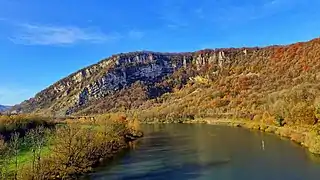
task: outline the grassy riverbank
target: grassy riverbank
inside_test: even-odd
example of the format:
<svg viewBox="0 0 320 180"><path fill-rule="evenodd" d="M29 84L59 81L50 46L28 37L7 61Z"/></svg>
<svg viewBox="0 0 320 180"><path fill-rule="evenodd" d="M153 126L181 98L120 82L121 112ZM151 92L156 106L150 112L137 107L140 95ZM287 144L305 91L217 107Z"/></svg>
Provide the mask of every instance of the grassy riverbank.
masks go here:
<svg viewBox="0 0 320 180"><path fill-rule="evenodd" d="M124 115L117 114L101 115L92 118L79 118L67 119L58 123L53 127L49 128L42 125L23 128L23 134L19 134L18 128L13 128L9 139L3 137L0 141L0 153L1 157L0 164L0 179L72 179L77 177L92 170L92 168L108 160L121 151L129 147L129 143L137 138L141 137L142 133L137 129L138 125L135 121L127 119ZM14 117L1 117L9 120L2 124L3 129L9 129L6 127L15 127L17 121L10 120Z"/></svg>
<svg viewBox="0 0 320 180"><path fill-rule="evenodd" d="M192 123L205 123L213 125L223 125L235 127L241 127L254 130L259 130L268 133L272 133L289 139L307 148L311 153L316 154L320 154L320 136L319 134L320 130L320 126L310 125L290 125L278 126L262 122L242 119L222 119L206 118L201 119L197 119Z"/></svg>

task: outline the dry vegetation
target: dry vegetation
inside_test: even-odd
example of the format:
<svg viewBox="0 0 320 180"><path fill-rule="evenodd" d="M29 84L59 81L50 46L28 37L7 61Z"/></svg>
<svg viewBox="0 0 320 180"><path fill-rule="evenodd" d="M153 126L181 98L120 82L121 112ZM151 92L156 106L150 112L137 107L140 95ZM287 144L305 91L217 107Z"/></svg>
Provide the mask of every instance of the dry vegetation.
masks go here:
<svg viewBox="0 0 320 180"><path fill-rule="evenodd" d="M261 124L268 126L267 131L276 133L274 129L281 126L284 130L278 133L307 145L313 153L320 153L320 133L318 129L320 116L320 75L319 71L320 65L320 39L315 39L311 41L284 46L274 46L263 48L253 48L206 50L193 53L193 61L200 57L206 60L220 52L224 52L225 56L222 63L206 63L200 64L192 63L175 71L172 75L168 76L154 84L150 85L139 82L99 101L99 103L93 102L84 109L77 112L81 114L85 114L109 112L126 112L130 117L132 113L143 122L183 122L192 121L203 118L226 118L234 120L243 119L254 124ZM252 129L260 129L260 125L253 125ZM178 62L185 53L180 58L176 57ZM294 131L287 131L293 127Z"/></svg>
<svg viewBox="0 0 320 180"><path fill-rule="evenodd" d="M24 136L29 129L34 129L41 126L48 128L52 127L56 124L48 118L35 115L1 115L0 113L0 135L7 140L10 139L10 135L14 133L18 133L21 135L19 136Z"/></svg>
<svg viewBox="0 0 320 180"><path fill-rule="evenodd" d="M2 158L2 168L7 163L16 165L11 167L13 177L45 178L64 178L81 174L90 170L99 160L113 155L117 151L127 146L126 141L134 139L131 126L138 126L134 121L129 120L125 117L146 122L192 122L199 119L229 119L231 124L278 134L291 139L308 147L311 152L320 154L320 133L319 129L320 109L320 51L320 39L316 39L309 42L295 44L287 46L275 46L263 48L224 49L212 50L205 50L189 54L193 61L200 57L207 60L219 52L224 52L223 63L205 63L199 64L192 62L169 75L152 83L136 81L128 86L98 100L89 102L86 106L74 110L80 115L99 114L109 112L123 112L123 114L109 114L87 119L83 118L74 123L74 119L66 121L66 125L60 126L55 130L53 139L44 144L42 131L37 128L32 132L27 133L27 137L37 136L31 139L31 148L33 162L21 168L16 157L20 153L21 145L18 134L11 136L11 140L0 140L1 155L13 157L8 163L6 158ZM26 134L19 129L29 129L29 124L22 120L11 120L11 117L0 118L3 125L1 132L14 133ZM53 96L47 97L48 93L44 93L43 98L38 106L45 109L45 104L52 105ZM184 54L177 54L171 57L171 61L182 61ZM48 154L44 157L40 148L46 147L49 142ZM3 176L8 175L7 171L2 171ZM26 103L28 107L37 103ZM238 124L239 119L244 124ZM130 56L136 56L133 52ZM134 63L129 66L136 66Z"/></svg>
<svg viewBox="0 0 320 180"><path fill-rule="evenodd" d="M40 125L31 129L24 129L25 135L23 136L14 130L8 141L0 137L0 153L1 157L0 166L0 179L69 179L76 178L85 173L90 171L101 162L112 158L115 154L129 146L128 143L143 135L138 129L138 123L134 120L128 120L124 115L118 114L107 114L89 118L81 118L77 120L73 119L67 119L63 122L50 129Z"/></svg>
<svg viewBox="0 0 320 180"><path fill-rule="evenodd" d="M90 104L83 109L79 109L78 114L91 114L109 112L124 112L137 114L138 118L144 121L173 121L177 122L188 119L207 117L235 117L277 124L281 126L286 125L300 124L315 125L320 117L320 75L318 71L320 67L320 39L315 39L311 41L284 46L274 46L262 48L223 49L199 51L191 54L193 62L200 57L207 61L210 57L216 56L218 52L224 52L225 56L221 64L216 62L199 64L193 63L174 71L174 73L153 84L149 85L143 82L137 82L111 95ZM185 54L177 54L170 61L180 61Z"/></svg>
<svg viewBox="0 0 320 180"><path fill-rule="evenodd" d="M136 109L129 111L138 113L140 119L145 122L184 122L204 118L225 118L233 120L245 119L246 121L271 126L268 131L274 127L285 127L281 129L296 129L288 132L281 131L283 135L304 144L309 147L310 151L316 153L320 153L320 133L319 129L320 109L320 75L318 71L320 67L320 39L316 39L309 42L303 43L298 43L287 46L276 46L264 48L249 48L245 56L241 49L226 49L224 51L229 61L220 69L215 65L209 64L198 69L186 83L179 84L180 81L172 84L172 91L161 96L147 101L143 105ZM174 73L174 77L182 77L193 73L186 73L197 68L190 66ZM214 53L210 50L197 52L203 57L209 57ZM180 78L173 78L164 82L174 81ZM260 126L252 127L259 130Z"/></svg>

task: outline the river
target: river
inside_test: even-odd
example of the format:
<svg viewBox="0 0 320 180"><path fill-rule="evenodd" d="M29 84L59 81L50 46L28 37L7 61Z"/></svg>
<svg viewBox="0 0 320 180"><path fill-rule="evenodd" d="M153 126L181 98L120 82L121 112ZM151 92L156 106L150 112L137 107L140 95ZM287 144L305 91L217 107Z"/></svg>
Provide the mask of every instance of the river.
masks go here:
<svg viewBox="0 0 320 180"><path fill-rule="evenodd" d="M320 164L317 158L308 153L304 148L288 140L282 139L274 135L238 128L200 124L159 124L157 125L146 125L142 127L146 136L138 141L134 149L126 153L107 166L96 169L96 171L88 175L86 178L96 180L109 179L138 180L142 179L155 180L161 179L170 180L196 179L203 180L252 180L314 180L320 180Z"/></svg>

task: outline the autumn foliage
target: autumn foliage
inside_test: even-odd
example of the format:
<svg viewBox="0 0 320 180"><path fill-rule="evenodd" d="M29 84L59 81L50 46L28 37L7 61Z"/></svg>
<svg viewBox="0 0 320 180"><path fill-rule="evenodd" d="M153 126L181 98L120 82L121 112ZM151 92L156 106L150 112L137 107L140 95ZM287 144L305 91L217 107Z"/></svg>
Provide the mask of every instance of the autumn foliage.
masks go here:
<svg viewBox="0 0 320 180"><path fill-rule="evenodd" d="M17 132L12 133L10 141L0 137L0 154L2 158L0 161L0 175L2 179L74 179L78 178L85 173L92 171L93 168L102 162L105 162L109 160L120 151L130 147L128 143L143 135L137 128L137 122L133 119L129 119L123 114L105 114L92 117L78 117L65 120L57 124L55 128L48 129L43 126L39 126L32 129L26 129L26 133L23 137ZM26 153L28 154L28 162L23 162L19 159Z"/></svg>
<svg viewBox="0 0 320 180"><path fill-rule="evenodd" d="M176 121L180 119L190 120L190 117L219 117L244 118L278 124L277 119L283 119L283 124L303 124L314 125L319 121L320 75L318 71L320 67L320 40L315 40L304 43L298 43L286 46L274 46L263 48L245 48L246 53L242 53L244 49L221 49L214 51L206 50L196 53L196 56L209 57L218 51L224 51L225 57L221 70L214 65L214 61L210 66L206 65L203 71L199 69L195 71L185 84L178 86L177 90L167 93L144 103L138 108L131 110L139 113L139 118L148 121L162 121L165 119ZM175 77L181 77L188 71L196 69L191 66L175 72ZM264 120L264 114L269 114L268 118Z"/></svg>

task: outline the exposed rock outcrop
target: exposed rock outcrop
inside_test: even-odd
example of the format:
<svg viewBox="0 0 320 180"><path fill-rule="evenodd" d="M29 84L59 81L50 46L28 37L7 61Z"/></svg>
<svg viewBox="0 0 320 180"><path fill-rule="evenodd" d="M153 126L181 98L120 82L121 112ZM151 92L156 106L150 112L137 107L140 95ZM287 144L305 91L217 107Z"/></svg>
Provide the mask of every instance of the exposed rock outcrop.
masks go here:
<svg viewBox="0 0 320 180"><path fill-rule="evenodd" d="M13 110L20 112L36 112L62 115L66 114L70 114L84 110L90 107L100 108L106 108L106 104L110 104L107 109L111 109L117 104L117 108L129 108L133 106L138 106L142 103L132 103L135 101L143 101L158 97L165 93L170 92L175 88L179 88L188 82L190 78L200 75L210 76L210 78L218 78L222 76L239 77L242 73L241 81L247 82L252 81L256 81L254 77L265 77L265 74L260 74L259 70L266 67L273 71L278 70L277 60L289 55L281 53L285 47L291 51L298 49L295 47L304 45L302 44L288 46L274 46L263 48L244 48L216 49L212 50L208 49L190 53L167 53L145 52L122 53L103 60L98 63L83 69L57 82L39 93L34 97L14 107ZM311 68L305 64L304 69L284 73L283 75L289 78L298 76L300 72ZM284 69L290 65L290 61L280 68ZM316 39L310 42L317 44L319 40ZM281 73L286 71L281 71L273 73Z"/></svg>
<svg viewBox="0 0 320 180"><path fill-rule="evenodd" d="M92 102L97 103L106 97L111 96L123 89L129 89L134 83L139 82L146 86L146 90L158 91L154 87L157 83L161 83L166 79L174 74L177 70L197 67L195 70L199 70L209 64L217 68L211 73L216 76L226 64L230 63L228 55L233 56L243 51L240 49L218 49L216 50L207 50L191 53L168 53L140 52L126 53L115 55L98 63L83 69L57 82L39 93L34 97L13 108L20 112L39 112L57 114L59 115L70 114L85 108ZM156 96L164 93L170 91L170 87L160 91ZM242 52L240 56L246 56ZM246 54L250 53L248 49Z"/></svg>

